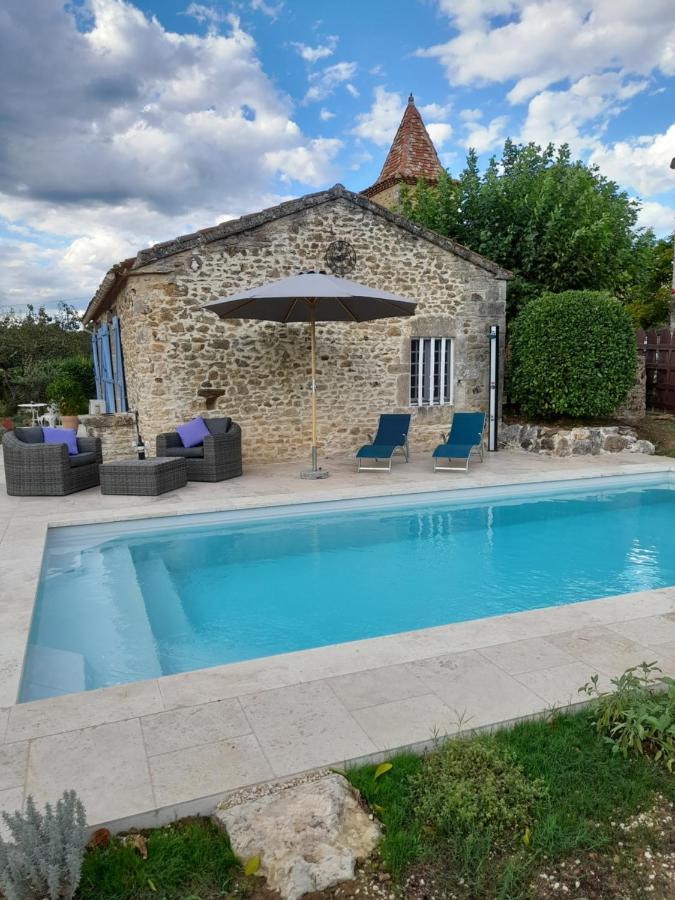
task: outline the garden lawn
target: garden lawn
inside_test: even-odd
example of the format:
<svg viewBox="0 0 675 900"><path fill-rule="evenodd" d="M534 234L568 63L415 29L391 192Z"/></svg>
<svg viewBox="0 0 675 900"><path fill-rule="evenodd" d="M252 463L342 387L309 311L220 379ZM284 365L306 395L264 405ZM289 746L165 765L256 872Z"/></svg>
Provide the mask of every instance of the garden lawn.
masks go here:
<svg viewBox="0 0 675 900"><path fill-rule="evenodd" d="M143 858L131 845L126 845L118 838L114 838L109 846L91 851L85 856L78 896L82 900L212 900L226 896L238 864L226 834L208 819L187 819L166 827L146 832L147 860Z"/></svg>
<svg viewBox="0 0 675 900"><path fill-rule="evenodd" d="M475 898L526 898L539 895L530 886L539 871L585 854L610 853L624 835L617 833L617 824L665 799L666 803L675 800L675 777L647 758L627 759L612 752L607 742L593 730L588 711L575 714L560 714L550 719L526 722L494 736L494 745L512 757L527 782L544 787L543 796L534 800L526 823L510 836L510 848L499 847L491 828L478 823L468 839L461 829L439 832L436 824L420 819L418 800L410 785L419 783L424 764L421 759L407 754L393 759L393 769L375 780L373 766L351 771L348 776L386 826L386 836L381 846L382 863L399 882L416 869L425 871L426 884L453 891L454 895ZM468 781L480 783L481 772L467 772ZM593 896L620 896L610 893Z"/></svg>

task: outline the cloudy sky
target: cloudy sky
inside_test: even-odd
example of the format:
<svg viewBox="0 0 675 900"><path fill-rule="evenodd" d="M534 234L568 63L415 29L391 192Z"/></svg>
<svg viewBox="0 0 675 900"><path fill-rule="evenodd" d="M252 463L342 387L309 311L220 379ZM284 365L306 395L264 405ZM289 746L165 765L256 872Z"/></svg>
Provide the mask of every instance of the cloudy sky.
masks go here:
<svg viewBox="0 0 675 900"><path fill-rule="evenodd" d="M664 234L675 224L675 173L668 168L675 151L675 0L341 0L72 0L2 0L0 18L0 306L69 301L82 308L109 266L149 245L337 182L357 191L374 182L411 90L446 166L457 173L470 146L486 161L508 136L520 141L565 142L643 202L643 223Z"/></svg>

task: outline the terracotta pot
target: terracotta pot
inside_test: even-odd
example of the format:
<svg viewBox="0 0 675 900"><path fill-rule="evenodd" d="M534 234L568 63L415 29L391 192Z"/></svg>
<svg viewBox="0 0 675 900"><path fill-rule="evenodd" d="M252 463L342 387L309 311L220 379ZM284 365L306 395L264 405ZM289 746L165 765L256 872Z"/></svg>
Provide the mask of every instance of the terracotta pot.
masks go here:
<svg viewBox="0 0 675 900"><path fill-rule="evenodd" d="M61 421L62 427L77 430L79 423L79 419L77 415L61 415Z"/></svg>

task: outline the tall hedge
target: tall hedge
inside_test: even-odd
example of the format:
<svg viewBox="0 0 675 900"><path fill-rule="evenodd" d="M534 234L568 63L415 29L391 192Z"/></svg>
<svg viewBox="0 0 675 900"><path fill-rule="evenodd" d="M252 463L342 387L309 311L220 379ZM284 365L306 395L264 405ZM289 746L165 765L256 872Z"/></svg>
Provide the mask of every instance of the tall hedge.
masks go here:
<svg viewBox="0 0 675 900"><path fill-rule="evenodd" d="M632 321L621 302L604 292L588 291L567 291L560 293L546 293L526 304L514 321L511 333L509 375L509 394L526 416L549 418L557 416L588 417L610 415L626 397L634 383L636 370L636 342Z"/></svg>

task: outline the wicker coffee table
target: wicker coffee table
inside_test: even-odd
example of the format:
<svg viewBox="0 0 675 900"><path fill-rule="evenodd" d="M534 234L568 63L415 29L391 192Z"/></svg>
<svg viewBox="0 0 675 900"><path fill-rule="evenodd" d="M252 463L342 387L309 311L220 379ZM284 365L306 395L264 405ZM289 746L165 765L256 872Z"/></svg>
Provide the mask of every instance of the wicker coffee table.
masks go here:
<svg viewBox="0 0 675 900"><path fill-rule="evenodd" d="M155 496L185 486L187 482L187 466L183 458L152 458L144 460L130 458L103 463L99 468L101 494Z"/></svg>

